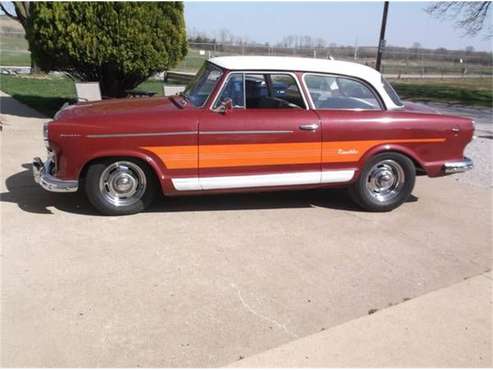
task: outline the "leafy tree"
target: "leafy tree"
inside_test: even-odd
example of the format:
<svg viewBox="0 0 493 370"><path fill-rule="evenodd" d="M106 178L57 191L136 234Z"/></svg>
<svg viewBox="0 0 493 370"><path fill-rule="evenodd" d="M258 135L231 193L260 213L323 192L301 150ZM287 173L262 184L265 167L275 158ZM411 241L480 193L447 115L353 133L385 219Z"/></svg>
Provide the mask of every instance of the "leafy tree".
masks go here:
<svg viewBox="0 0 493 370"><path fill-rule="evenodd" d="M121 97L126 95L125 91L134 88L155 72L165 70L176 65L187 54L187 45L182 3L178 2L36 2L31 4L31 15L28 20L26 30L33 57L43 70L51 70L64 71L83 81L99 81L103 96Z"/></svg>
<svg viewBox="0 0 493 370"><path fill-rule="evenodd" d="M491 26L491 18L488 17L491 3L491 1L463 2L461 1L452 1L450 2L436 2L430 5L426 10L429 14L442 18L451 18L456 20L455 24L459 28L463 28L466 36L474 36L483 30L486 25L488 29L486 36L487 38L491 38L493 34Z"/></svg>

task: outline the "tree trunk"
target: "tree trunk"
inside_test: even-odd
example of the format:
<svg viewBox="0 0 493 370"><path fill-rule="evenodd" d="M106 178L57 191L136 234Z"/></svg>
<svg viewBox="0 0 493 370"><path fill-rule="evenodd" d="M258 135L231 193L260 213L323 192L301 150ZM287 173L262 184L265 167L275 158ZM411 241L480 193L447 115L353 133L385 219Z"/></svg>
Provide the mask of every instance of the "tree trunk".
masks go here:
<svg viewBox="0 0 493 370"><path fill-rule="evenodd" d="M31 57L31 74L38 74L42 72L41 69Z"/></svg>
<svg viewBox="0 0 493 370"><path fill-rule="evenodd" d="M15 14L9 13L5 7L0 3L0 7L3 12L9 17L19 22L26 31L26 22L30 15L30 3L25 1L14 1L13 3L15 11ZM36 74L41 73L41 70L37 64L33 60L31 56L31 74Z"/></svg>
<svg viewBox="0 0 493 370"><path fill-rule="evenodd" d="M118 75L115 74L110 71L106 71L101 77L100 82L99 80L102 96L116 98L121 98L126 97L125 87L122 82Z"/></svg>

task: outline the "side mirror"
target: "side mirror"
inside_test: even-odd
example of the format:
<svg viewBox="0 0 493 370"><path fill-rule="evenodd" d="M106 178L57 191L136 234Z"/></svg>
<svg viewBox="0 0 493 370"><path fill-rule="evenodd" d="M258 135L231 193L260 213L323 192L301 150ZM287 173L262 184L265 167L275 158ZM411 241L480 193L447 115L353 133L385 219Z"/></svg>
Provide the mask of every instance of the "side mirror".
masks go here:
<svg viewBox="0 0 493 370"><path fill-rule="evenodd" d="M223 113L226 113L228 111L233 109L233 102L231 98L226 98L226 99L222 101L218 107L213 110L216 112L225 114Z"/></svg>

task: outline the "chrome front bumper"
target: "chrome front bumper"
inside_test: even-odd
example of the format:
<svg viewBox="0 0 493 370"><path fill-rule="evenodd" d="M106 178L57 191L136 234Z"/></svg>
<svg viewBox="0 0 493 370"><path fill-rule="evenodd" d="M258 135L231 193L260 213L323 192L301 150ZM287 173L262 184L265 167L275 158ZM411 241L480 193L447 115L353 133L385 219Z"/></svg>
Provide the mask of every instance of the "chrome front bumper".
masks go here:
<svg viewBox="0 0 493 370"><path fill-rule="evenodd" d="M76 192L78 189L78 185L79 185L77 180L62 180L50 174L49 170L51 166L51 160L47 160L44 164L39 157L33 158L32 167L33 171L34 181L39 184L46 190L52 192Z"/></svg>
<svg viewBox="0 0 493 370"><path fill-rule="evenodd" d="M461 161L447 162L443 164L443 170L445 174L449 174L465 172L472 169L473 168L473 164L472 160L466 157Z"/></svg>

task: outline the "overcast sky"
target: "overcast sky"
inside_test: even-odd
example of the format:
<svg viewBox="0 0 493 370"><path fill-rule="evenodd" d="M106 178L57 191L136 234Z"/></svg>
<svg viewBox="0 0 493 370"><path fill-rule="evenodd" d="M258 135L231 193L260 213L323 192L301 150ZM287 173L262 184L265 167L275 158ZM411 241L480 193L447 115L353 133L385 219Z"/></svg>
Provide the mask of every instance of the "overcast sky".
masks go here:
<svg viewBox="0 0 493 370"><path fill-rule="evenodd" d="M212 33L224 28L238 36L246 36L253 41L274 43L289 34L308 35L314 38L322 37L330 43L353 45L357 41L359 45L371 46L377 45L383 6L383 2L185 2L185 16L188 29ZM408 47L418 41L422 46L431 48L444 47L448 49L463 49L468 46L472 46L477 50L492 51L492 40L484 40L482 36L473 37L462 37L462 32L454 27L453 22L437 20L422 10L430 4L426 2L390 2L386 37L387 44Z"/></svg>

